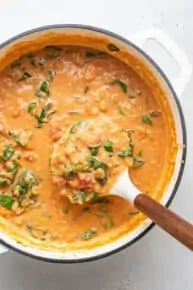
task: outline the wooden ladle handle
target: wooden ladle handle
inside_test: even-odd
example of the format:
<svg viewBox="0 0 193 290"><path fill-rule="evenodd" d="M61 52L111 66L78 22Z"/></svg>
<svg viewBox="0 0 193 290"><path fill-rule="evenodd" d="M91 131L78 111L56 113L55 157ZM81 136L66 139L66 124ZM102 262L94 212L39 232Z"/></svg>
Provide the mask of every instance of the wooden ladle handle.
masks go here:
<svg viewBox="0 0 193 290"><path fill-rule="evenodd" d="M193 225L188 222L179 216L160 204L148 196L144 194L140 194L135 198L134 203L135 207L137 208L143 213L149 217L149 218L179 241L191 250L193 250Z"/></svg>

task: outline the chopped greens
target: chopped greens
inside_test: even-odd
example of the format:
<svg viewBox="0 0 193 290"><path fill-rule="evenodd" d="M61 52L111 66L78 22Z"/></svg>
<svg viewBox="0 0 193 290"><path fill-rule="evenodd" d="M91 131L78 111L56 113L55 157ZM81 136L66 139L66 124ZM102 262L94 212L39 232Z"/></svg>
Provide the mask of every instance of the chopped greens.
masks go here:
<svg viewBox="0 0 193 290"><path fill-rule="evenodd" d="M93 156L97 156L99 151L100 146L94 146L89 148L91 152L92 157Z"/></svg>
<svg viewBox="0 0 193 290"><path fill-rule="evenodd" d="M48 81L43 81L40 86L38 90L37 90L35 94L37 97L47 99L50 95L50 86Z"/></svg>
<svg viewBox="0 0 193 290"><path fill-rule="evenodd" d="M125 83L118 79L116 79L112 81L111 84L112 85L116 85L120 86L120 87L124 93L127 93L127 85Z"/></svg>
<svg viewBox="0 0 193 290"><path fill-rule="evenodd" d="M76 123L71 127L71 128L69 133L71 134L75 134L77 129L79 128L77 127L81 127L80 126L85 124L86 126L86 122L80 121Z"/></svg>
<svg viewBox="0 0 193 290"><path fill-rule="evenodd" d="M8 179L7 179L0 177L0 186L4 186L2 187L10 185L11 181Z"/></svg>
<svg viewBox="0 0 193 290"><path fill-rule="evenodd" d="M15 141L17 143L23 147L27 146L31 138L32 134L32 132L30 131L20 130L22 131L17 130L19 131L9 131L9 134Z"/></svg>
<svg viewBox="0 0 193 290"><path fill-rule="evenodd" d="M123 157L133 157L134 147L134 145L132 141L132 135L134 132L133 130L127 129L123 131L125 131L128 135L129 139L129 145L128 149L119 151L118 154L118 156Z"/></svg>
<svg viewBox="0 0 193 290"><path fill-rule="evenodd" d="M150 113L150 116L154 118L154 117L158 117L159 115L159 111L152 110Z"/></svg>
<svg viewBox="0 0 193 290"><path fill-rule="evenodd" d="M109 43L108 46L107 46L110 51L115 52L119 52L120 50L117 46L111 43Z"/></svg>
<svg viewBox="0 0 193 290"><path fill-rule="evenodd" d="M33 102L29 104L28 107L28 113L32 113L35 108L36 108L37 104L36 102Z"/></svg>
<svg viewBox="0 0 193 290"><path fill-rule="evenodd" d="M142 166L144 163L145 162L143 157L141 156L143 156L143 152L141 151L139 151L137 155L133 157L133 163L132 167L134 168L138 168Z"/></svg>
<svg viewBox="0 0 193 290"><path fill-rule="evenodd" d="M3 150L2 153L2 157L4 161L8 161L13 155L15 151L15 149L10 146L12 145L6 145Z"/></svg>
<svg viewBox="0 0 193 290"><path fill-rule="evenodd" d="M26 169L23 169L22 173L20 174L18 178L17 183L15 186L13 193L16 193L16 197L18 192L18 202L21 207L23 199L30 191L31 191L33 187L38 185L38 182L36 178L32 172Z"/></svg>
<svg viewBox="0 0 193 290"><path fill-rule="evenodd" d="M27 80L27 79L32 77L32 75L30 73L26 72L24 72L22 76L18 81L20 82L21 81Z"/></svg>
<svg viewBox="0 0 193 290"><path fill-rule="evenodd" d="M108 177L108 165L106 163L102 162L101 162L95 158L94 157L90 157L89 159L88 157L88 162L90 163L92 168L95 170L99 169L100 168L102 169L104 173L104 177L102 178L97 178L97 180L100 184L104 186L106 184Z"/></svg>
<svg viewBox="0 0 193 290"><path fill-rule="evenodd" d="M87 85L84 90L84 94L86 94L90 89L89 85L88 87Z"/></svg>
<svg viewBox="0 0 193 290"><path fill-rule="evenodd" d="M104 149L108 152L113 152L113 142L108 140L104 145Z"/></svg>
<svg viewBox="0 0 193 290"><path fill-rule="evenodd" d="M97 228L91 228L89 229L82 234L81 233L80 238L84 240L88 240L92 238L96 235L98 231Z"/></svg>
<svg viewBox="0 0 193 290"><path fill-rule="evenodd" d="M78 173L79 172L89 172L90 170L90 166L88 164L84 165L74 164L76 165L72 165L71 167L65 167L63 172L63 176L67 179L70 180L74 178L74 175Z"/></svg>
<svg viewBox="0 0 193 290"><path fill-rule="evenodd" d="M120 115L125 115L125 112L123 108L119 106L117 109Z"/></svg>
<svg viewBox="0 0 193 290"><path fill-rule="evenodd" d="M90 201L93 202L97 201L99 198L99 194L97 193L93 193L91 197Z"/></svg>
<svg viewBox="0 0 193 290"><path fill-rule="evenodd" d="M7 195L0 195L0 205L6 208L6 209L11 210L14 202L14 200L11 196Z"/></svg>
<svg viewBox="0 0 193 290"><path fill-rule="evenodd" d="M36 227L31 224L31 222L28 222L27 224L27 228L33 238L38 239L43 241L48 240L51 236L48 232L48 230L44 228Z"/></svg>
<svg viewBox="0 0 193 290"><path fill-rule="evenodd" d="M142 119L141 117L142 122L151 126L153 125L152 120L146 115L142 115Z"/></svg>
<svg viewBox="0 0 193 290"><path fill-rule="evenodd" d="M73 202L77 202L81 203L85 202L85 201L87 197L87 193L85 192L79 191L81 192L74 193L72 196L72 200Z"/></svg>
<svg viewBox="0 0 193 290"><path fill-rule="evenodd" d="M133 148L131 147L128 149L119 151L118 154L118 156L123 157L132 157L133 155Z"/></svg>
<svg viewBox="0 0 193 290"><path fill-rule="evenodd" d="M47 123L48 118L56 112L56 111L51 110L53 105L51 104L53 103L49 103L43 107L41 111L40 115L34 115L37 121L37 128L41 128L43 125L43 124Z"/></svg>

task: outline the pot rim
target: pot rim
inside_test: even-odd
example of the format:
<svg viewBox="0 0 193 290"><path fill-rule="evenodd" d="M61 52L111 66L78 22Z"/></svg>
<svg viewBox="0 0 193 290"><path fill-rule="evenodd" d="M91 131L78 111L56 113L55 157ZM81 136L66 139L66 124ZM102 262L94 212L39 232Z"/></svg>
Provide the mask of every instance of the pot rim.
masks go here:
<svg viewBox="0 0 193 290"><path fill-rule="evenodd" d="M161 77L167 85L172 94L174 100L177 106L178 111L182 130L182 142L184 146L182 154L182 160L185 161L181 163L175 185L172 191L169 199L165 205L167 207L169 207L175 196L179 187L184 170L187 152L187 138L185 120L182 108L179 100L177 95L172 86L170 81L166 75L156 62L145 52L140 48L129 40L122 36L118 34L105 29L87 25L81 24L55 24L51 25L42 26L32 29L26 31L22 33L16 35L12 37L0 44L0 54L2 49L13 42L31 34L40 32L47 31L54 29L63 29L67 28L72 29L88 30L92 32L98 32L108 36L110 36L121 41L135 49L145 57L153 66L157 70ZM49 258L37 256L34 254L26 252L17 248L2 240L0 240L0 243L9 249L13 250L26 256L30 257L34 259L40 260L52 263L62 263L66 264L81 263L91 261L95 261L109 256L119 252L125 249L129 246L133 244L148 233L156 224L152 221L147 228L141 232L138 236L124 245L120 246L117 248L108 252L92 257L79 258L71 259Z"/></svg>

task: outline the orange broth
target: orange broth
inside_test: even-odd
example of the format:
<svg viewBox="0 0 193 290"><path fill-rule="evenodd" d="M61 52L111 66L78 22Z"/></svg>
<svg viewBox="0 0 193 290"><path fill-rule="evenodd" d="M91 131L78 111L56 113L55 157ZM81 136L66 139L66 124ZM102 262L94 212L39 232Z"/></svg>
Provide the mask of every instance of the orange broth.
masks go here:
<svg viewBox="0 0 193 290"><path fill-rule="evenodd" d="M23 55L0 71L0 134L1 141L0 154L1 158L0 177L0 215L13 226L8 230L2 221L2 228L21 243L29 245L35 244L42 248L52 248L56 244L64 245L64 250L70 247L81 248L85 243L89 244L106 243L137 227L145 217L126 201L118 197L100 197L100 192L107 193L119 174L124 168L129 167L132 180L140 190L159 200L172 173L176 151L175 132L171 114L167 105L156 98L149 86L133 69L116 57L120 52L116 49L104 52L87 47L72 45L43 47ZM88 190L89 185L82 186L76 194L83 193L83 202L88 191L93 195L93 200L79 204L72 204L67 197L80 179L92 181L92 190ZM87 165L89 156L106 164L108 168L105 183L100 181L104 178L104 172L94 168L81 172L82 167L77 170L77 166ZM89 135L84 134L84 142L79 142L80 136L76 139L76 131L71 135L73 126L85 120L89 122L93 121ZM53 152L56 145L60 144L59 157L63 157L59 169L59 180L53 176ZM118 127L115 131L103 126L107 122L112 122ZM72 136L70 143L61 143L63 136L67 137ZM67 179L72 188L66 187L65 183L60 184ZM171 122L170 126L165 124L167 117ZM65 175L71 167L70 175Z"/></svg>

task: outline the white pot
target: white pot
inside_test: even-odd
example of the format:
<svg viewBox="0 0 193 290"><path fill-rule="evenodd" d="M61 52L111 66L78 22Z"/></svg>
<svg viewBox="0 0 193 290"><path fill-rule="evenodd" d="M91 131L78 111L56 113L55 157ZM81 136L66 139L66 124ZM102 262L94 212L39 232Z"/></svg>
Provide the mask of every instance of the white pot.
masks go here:
<svg viewBox="0 0 193 290"><path fill-rule="evenodd" d="M174 118L177 136L177 143L185 145L182 149L178 151L175 169L169 185L161 201L163 205L168 206L172 200L177 190L182 176L186 154L186 130L182 110L177 95L179 98L191 76L192 68L186 56L176 44L161 30L153 28L143 31L131 36L126 39L120 36L102 29L80 25L55 25L40 28L29 31L19 35L7 41L0 46L0 58L4 55L9 48L17 43L34 39L38 36L43 35L48 32L52 32L62 34L90 34L107 38L111 42L119 44L145 63L155 77L158 81L160 86L166 91L168 99ZM114 241L110 243L93 249L81 251L67 252L66 253L45 251L23 246L2 232L0 232L0 240L4 246L0 246L0 252L3 253L7 251L7 248L11 248L24 254L37 258L53 262L80 262L100 258L116 252L132 244L140 238L152 228L153 224L148 218L134 230ZM180 75L177 79L169 80L157 64L140 48L147 39L154 39L163 46L179 65L181 70Z"/></svg>

